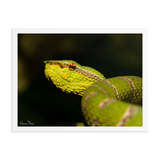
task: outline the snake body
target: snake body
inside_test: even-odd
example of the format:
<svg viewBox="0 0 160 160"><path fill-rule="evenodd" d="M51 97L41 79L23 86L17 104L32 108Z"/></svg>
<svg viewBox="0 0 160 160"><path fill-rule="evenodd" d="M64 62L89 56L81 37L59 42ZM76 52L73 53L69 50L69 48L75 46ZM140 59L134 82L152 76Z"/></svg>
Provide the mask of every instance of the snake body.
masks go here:
<svg viewBox="0 0 160 160"><path fill-rule="evenodd" d="M76 62L71 60L51 60L47 61L44 61L45 65L45 69L44 72L46 77L50 82L67 95L75 95L82 98L81 105L83 115L85 123L89 126L142 126L142 78L134 76L125 76L110 78L106 79L101 73L94 69L86 66L82 66ZM71 97L72 100L75 101L75 99Z"/></svg>

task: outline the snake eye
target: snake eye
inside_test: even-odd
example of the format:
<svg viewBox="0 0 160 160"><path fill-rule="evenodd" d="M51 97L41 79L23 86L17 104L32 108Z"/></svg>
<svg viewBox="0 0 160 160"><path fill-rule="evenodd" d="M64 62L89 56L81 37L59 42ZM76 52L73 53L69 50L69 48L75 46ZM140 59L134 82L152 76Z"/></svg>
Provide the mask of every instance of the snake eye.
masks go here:
<svg viewBox="0 0 160 160"><path fill-rule="evenodd" d="M71 70L75 70L76 68L76 64L72 63L71 62L68 66L69 69Z"/></svg>

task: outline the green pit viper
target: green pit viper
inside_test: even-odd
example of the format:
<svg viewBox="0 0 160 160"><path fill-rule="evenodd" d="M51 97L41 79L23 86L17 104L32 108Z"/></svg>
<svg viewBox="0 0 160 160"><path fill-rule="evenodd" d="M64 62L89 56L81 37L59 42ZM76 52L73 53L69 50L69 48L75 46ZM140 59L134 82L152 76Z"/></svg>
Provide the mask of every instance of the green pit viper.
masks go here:
<svg viewBox="0 0 160 160"><path fill-rule="evenodd" d="M86 66L82 66L76 62L71 60L50 60L44 61L45 65L45 69L44 72L47 79L55 86L59 89L69 98L77 103L81 103L81 108L84 119L85 125L90 126L142 126L142 78L135 76L123 76L111 78L106 79L101 73L94 69Z"/></svg>

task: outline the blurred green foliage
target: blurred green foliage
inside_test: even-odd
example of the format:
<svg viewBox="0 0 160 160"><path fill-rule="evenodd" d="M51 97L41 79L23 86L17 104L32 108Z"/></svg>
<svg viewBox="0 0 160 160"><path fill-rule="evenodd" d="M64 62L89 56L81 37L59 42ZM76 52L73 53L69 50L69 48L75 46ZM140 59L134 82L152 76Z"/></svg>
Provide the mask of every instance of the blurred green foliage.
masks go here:
<svg viewBox="0 0 160 160"><path fill-rule="evenodd" d="M94 68L101 72L107 78L118 76L129 75L133 75L142 77L142 34L19 34L18 37L18 125L21 126L28 124L28 126L32 126L28 123L30 122L35 124L33 126L67 126L74 125L74 123L81 122L83 121L81 110L81 108L69 102L60 95L53 89L44 75L44 67L43 60L62 60L66 59L75 61L82 65L89 66Z"/></svg>

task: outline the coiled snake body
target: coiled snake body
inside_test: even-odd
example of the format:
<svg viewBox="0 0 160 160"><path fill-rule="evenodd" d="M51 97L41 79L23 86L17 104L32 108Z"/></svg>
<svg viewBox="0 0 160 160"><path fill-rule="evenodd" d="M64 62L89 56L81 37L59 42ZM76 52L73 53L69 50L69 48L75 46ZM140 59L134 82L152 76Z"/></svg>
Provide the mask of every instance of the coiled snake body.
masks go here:
<svg viewBox="0 0 160 160"><path fill-rule="evenodd" d="M74 61L70 60L50 60L48 61L44 61L45 65L45 69L44 72L47 79L51 82L58 88L68 95L70 94L75 95L82 97L81 106L84 119L85 123L89 126L142 126L142 78L134 76L124 76L106 79L101 73L94 69L90 67L82 66Z"/></svg>

